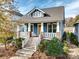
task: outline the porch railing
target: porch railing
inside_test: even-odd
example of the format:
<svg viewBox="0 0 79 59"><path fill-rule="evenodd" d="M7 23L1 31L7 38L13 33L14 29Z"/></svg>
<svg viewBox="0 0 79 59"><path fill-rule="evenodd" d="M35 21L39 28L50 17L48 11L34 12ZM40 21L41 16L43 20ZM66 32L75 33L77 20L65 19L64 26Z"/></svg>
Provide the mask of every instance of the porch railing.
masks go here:
<svg viewBox="0 0 79 59"><path fill-rule="evenodd" d="M29 33L27 32L20 32L20 37L25 39L22 41L22 48L26 45L29 39Z"/></svg>
<svg viewBox="0 0 79 59"><path fill-rule="evenodd" d="M43 38L47 38L50 39L54 37L56 37L56 33L50 33L46 32L44 33L43 34Z"/></svg>
<svg viewBox="0 0 79 59"><path fill-rule="evenodd" d="M29 37L29 33L27 32L20 32L20 36L21 38L25 38Z"/></svg>

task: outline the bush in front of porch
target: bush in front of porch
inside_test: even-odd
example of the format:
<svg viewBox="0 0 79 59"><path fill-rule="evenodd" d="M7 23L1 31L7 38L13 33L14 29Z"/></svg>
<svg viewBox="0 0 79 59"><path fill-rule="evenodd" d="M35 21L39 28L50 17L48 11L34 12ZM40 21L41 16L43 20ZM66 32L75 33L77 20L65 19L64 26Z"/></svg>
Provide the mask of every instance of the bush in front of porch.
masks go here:
<svg viewBox="0 0 79 59"><path fill-rule="evenodd" d="M16 38L18 39L14 39L12 42L12 43L17 49L21 49L22 47L22 41L25 39L23 38Z"/></svg>
<svg viewBox="0 0 79 59"><path fill-rule="evenodd" d="M55 37L50 40L42 40L42 41L39 46L39 50L42 52L46 53L47 56L56 56L54 57L62 56L68 52L68 48L65 42L63 45L63 41L62 43L58 38Z"/></svg>
<svg viewBox="0 0 79 59"><path fill-rule="evenodd" d="M64 32L63 37L63 41L62 39L63 42L66 41L77 46L79 45L79 43L77 37L74 33L70 32Z"/></svg>
<svg viewBox="0 0 79 59"><path fill-rule="evenodd" d="M50 40L45 51L46 54L50 56L60 56L64 54L63 46L65 46L63 44L60 40L55 37L51 40Z"/></svg>

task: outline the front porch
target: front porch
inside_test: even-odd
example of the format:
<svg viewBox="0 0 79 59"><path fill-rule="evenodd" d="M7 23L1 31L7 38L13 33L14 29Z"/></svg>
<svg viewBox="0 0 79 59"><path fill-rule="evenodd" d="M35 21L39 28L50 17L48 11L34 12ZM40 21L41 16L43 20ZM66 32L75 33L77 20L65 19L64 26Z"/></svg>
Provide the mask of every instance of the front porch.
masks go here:
<svg viewBox="0 0 79 59"><path fill-rule="evenodd" d="M45 38L43 39L56 37L58 36L56 35L60 36L60 30L59 26L60 26L59 22L49 22L47 23L28 23L22 24L17 26L17 38L21 37L22 38L33 37L37 37L41 36L41 38Z"/></svg>

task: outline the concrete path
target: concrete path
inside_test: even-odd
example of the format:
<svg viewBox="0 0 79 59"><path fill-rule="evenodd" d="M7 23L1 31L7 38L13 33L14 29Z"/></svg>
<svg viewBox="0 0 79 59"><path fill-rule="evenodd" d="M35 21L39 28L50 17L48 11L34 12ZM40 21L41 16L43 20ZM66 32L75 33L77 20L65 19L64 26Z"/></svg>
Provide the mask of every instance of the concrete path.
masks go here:
<svg viewBox="0 0 79 59"><path fill-rule="evenodd" d="M11 59L29 59L26 57L14 56L14 57L9 58Z"/></svg>
<svg viewBox="0 0 79 59"><path fill-rule="evenodd" d="M69 51L68 55L69 59L79 59L79 48L72 48L74 49L69 49Z"/></svg>
<svg viewBox="0 0 79 59"><path fill-rule="evenodd" d="M15 55L17 55L12 57L9 59L27 59L31 57L32 55L36 50L35 43L37 39L38 41L38 37L33 37L35 38L31 38L25 46L25 47L17 51Z"/></svg>

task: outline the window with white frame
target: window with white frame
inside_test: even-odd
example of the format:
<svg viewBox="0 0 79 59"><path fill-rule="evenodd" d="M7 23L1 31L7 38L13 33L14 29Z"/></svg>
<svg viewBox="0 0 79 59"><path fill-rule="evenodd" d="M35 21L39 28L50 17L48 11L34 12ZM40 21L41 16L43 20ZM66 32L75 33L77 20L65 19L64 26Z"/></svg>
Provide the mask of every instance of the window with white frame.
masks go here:
<svg viewBox="0 0 79 59"><path fill-rule="evenodd" d="M57 23L53 23L53 33L56 33L57 27Z"/></svg>
<svg viewBox="0 0 79 59"><path fill-rule="evenodd" d="M56 33L57 27L57 23L56 22L54 23L48 23L47 30L47 32L51 32Z"/></svg>
<svg viewBox="0 0 79 59"><path fill-rule="evenodd" d="M40 11L36 9L31 15L33 17L43 17L43 13Z"/></svg>
<svg viewBox="0 0 79 59"><path fill-rule="evenodd" d="M29 24L25 23L26 31L28 31L28 25Z"/></svg>
<svg viewBox="0 0 79 59"><path fill-rule="evenodd" d="M52 32L52 23L48 23L48 32Z"/></svg>

